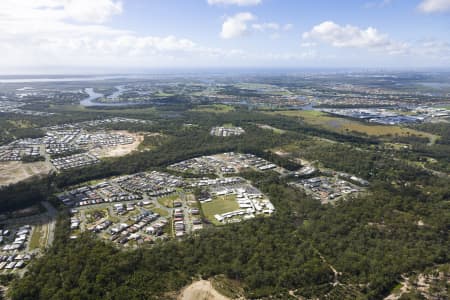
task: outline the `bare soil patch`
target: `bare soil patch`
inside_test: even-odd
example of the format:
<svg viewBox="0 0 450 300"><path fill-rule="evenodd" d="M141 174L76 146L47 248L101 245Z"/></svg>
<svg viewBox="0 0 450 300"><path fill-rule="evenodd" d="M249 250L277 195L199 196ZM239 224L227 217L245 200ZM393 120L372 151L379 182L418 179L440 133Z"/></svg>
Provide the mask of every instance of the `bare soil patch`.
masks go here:
<svg viewBox="0 0 450 300"><path fill-rule="evenodd" d="M0 162L0 186L12 184L25 180L36 175L43 175L48 174L52 167L46 162L22 163L24 162L15 161L13 162Z"/></svg>
<svg viewBox="0 0 450 300"><path fill-rule="evenodd" d="M132 144L120 145L111 148L95 149L91 150L90 152L100 158L113 157L118 157L127 155L136 150L143 141L145 137L141 134L133 133L131 133L127 131L114 131L114 133L123 134L123 135L132 136L135 140Z"/></svg>
<svg viewBox="0 0 450 300"><path fill-rule="evenodd" d="M213 288L211 282L207 280L201 280L195 282L188 286L183 289L177 299L180 300L230 300L231 298L226 297L222 295L217 291Z"/></svg>

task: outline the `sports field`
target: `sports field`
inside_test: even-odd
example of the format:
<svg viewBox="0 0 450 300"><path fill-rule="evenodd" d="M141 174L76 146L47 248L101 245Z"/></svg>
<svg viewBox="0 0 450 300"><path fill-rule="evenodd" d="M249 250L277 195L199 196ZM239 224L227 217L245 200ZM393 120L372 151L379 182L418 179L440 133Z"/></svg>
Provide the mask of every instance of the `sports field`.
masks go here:
<svg viewBox="0 0 450 300"><path fill-rule="evenodd" d="M221 214L234 211L239 209L239 206L236 200L236 195L228 195L226 196L214 197L213 201L201 204L203 212L206 218L208 218L212 223L217 224L221 224L215 219L214 215Z"/></svg>

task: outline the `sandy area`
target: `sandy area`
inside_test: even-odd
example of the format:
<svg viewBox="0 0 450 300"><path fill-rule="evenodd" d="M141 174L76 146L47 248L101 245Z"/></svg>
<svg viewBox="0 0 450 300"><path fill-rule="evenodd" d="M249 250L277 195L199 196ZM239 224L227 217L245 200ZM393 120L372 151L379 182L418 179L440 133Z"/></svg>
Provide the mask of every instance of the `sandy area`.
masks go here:
<svg viewBox="0 0 450 300"><path fill-rule="evenodd" d="M136 150L140 144L141 144L145 137L141 134L131 133L127 131L114 131L113 133L121 134L129 136L132 136L135 140L135 142L131 144L124 145L120 145L112 148L94 149L89 152L93 154L100 158L111 157L118 157L126 155Z"/></svg>
<svg viewBox="0 0 450 300"><path fill-rule="evenodd" d="M180 300L229 300L231 299L222 295L213 288L211 282L206 280L201 280L195 282L188 286L184 288L180 294L177 299Z"/></svg>
<svg viewBox="0 0 450 300"><path fill-rule="evenodd" d="M47 174L51 170L51 166L45 162L24 163L15 161L13 162L0 162L0 186L12 184L29 178L36 175L42 175Z"/></svg>

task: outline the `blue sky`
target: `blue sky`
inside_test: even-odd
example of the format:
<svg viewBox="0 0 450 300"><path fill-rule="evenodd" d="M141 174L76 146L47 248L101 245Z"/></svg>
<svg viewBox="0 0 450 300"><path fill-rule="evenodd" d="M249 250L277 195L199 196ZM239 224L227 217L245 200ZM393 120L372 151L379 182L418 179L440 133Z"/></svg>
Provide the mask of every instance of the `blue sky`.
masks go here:
<svg viewBox="0 0 450 300"><path fill-rule="evenodd" d="M95 72L122 71L137 71L141 69L226 67L295 68L335 68L346 67L369 68L403 68L450 67L450 0L313 0L73 0L1 0L0 5L0 62L3 67L2 73L29 72L65 72L85 70Z"/></svg>

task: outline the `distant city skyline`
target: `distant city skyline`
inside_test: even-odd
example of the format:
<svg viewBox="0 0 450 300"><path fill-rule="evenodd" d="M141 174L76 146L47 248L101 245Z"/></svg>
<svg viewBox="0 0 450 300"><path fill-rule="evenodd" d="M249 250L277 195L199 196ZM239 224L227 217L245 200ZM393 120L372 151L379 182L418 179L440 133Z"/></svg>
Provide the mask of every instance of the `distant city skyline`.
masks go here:
<svg viewBox="0 0 450 300"><path fill-rule="evenodd" d="M52 73L77 73L140 72L161 69L248 68L396 68L409 69L432 68L450 68L450 0L351 0L347 1L259 0L30 0L1 0L0 5L0 62L2 66L1 74Z"/></svg>

